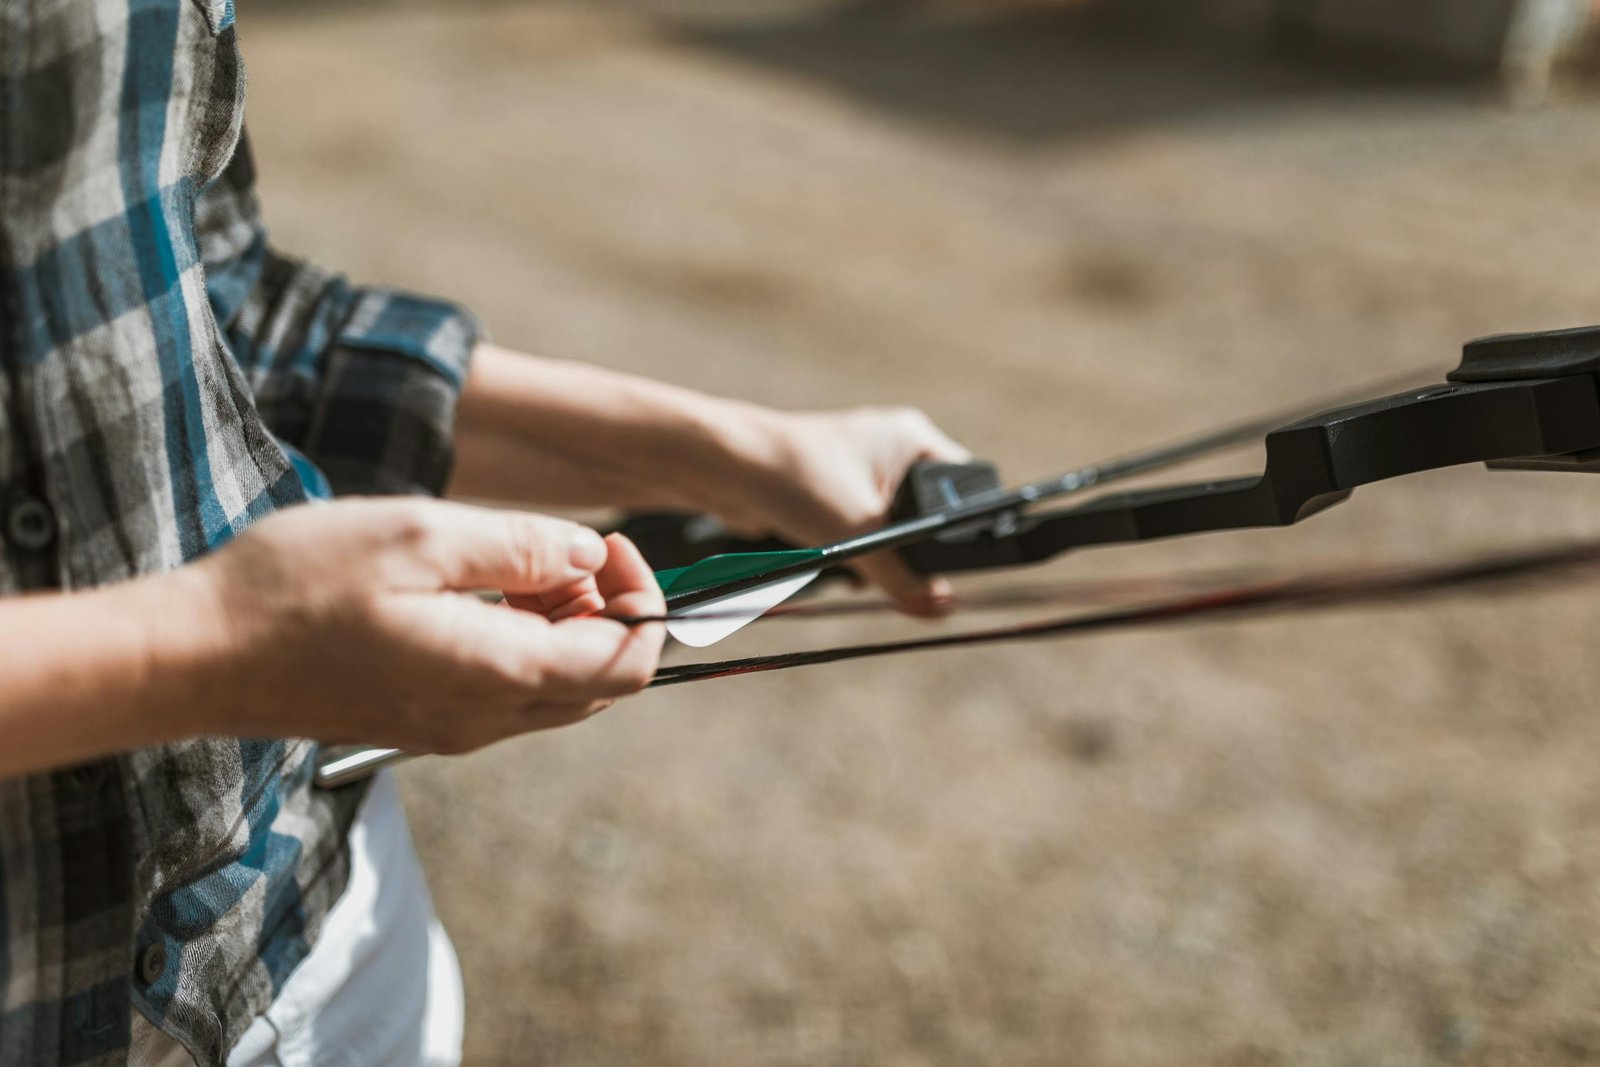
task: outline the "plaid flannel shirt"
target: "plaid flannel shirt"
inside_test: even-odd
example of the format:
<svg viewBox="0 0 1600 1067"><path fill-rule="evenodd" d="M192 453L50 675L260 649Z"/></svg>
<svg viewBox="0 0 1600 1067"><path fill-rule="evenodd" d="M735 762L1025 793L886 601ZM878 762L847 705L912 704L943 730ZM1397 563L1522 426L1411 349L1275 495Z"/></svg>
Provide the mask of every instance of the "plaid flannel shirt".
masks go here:
<svg viewBox="0 0 1600 1067"><path fill-rule="evenodd" d="M224 543L261 516L313 497L324 473L335 492L438 492L447 474L453 402L475 337L472 322L455 307L380 289L363 289L274 253L266 243L254 200L249 156L240 142L244 83L229 0L0 0L0 593L80 589L176 567ZM122 1063L136 1029L153 1026L183 1043L201 1064L218 1064L307 952L346 878L344 839L360 790L320 793L309 788L313 748L308 742L209 738L138 751L80 767L0 781L0 1064Z"/></svg>

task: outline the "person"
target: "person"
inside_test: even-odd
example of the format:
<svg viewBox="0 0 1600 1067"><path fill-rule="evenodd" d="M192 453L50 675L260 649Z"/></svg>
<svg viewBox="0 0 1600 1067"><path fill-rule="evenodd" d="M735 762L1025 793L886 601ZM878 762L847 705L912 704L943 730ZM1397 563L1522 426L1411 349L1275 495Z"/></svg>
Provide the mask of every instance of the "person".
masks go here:
<svg viewBox="0 0 1600 1067"><path fill-rule="evenodd" d="M310 784L317 742L359 741L448 754L584 719L647 683L663 642L660 625L625 626L607 616L660 613L663 600L635 547L562 519L421 498L442 493L528 502L706 510L739 527L817 543L877 522L910 462L963 454L919 413L896 409L785 413L490 345L461 308L386 288L362 287L277 252L264 237L243 121L244 80L230 0L0 0L0 593L0 1063L364 1064L456 1061L461 1037L459 976L428 899L391 781L322 792ZM860 568L911 612L937 613L944 590L882 557ZM463 594L504 589L511 609Z"/></svg>

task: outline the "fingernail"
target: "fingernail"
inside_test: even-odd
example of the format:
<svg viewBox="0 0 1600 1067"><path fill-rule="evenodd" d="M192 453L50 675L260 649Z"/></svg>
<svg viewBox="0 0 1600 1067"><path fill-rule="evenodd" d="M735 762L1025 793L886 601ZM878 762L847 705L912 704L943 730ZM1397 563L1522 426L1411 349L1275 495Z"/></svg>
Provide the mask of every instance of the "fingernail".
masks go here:
<svg viewBox="0 0 1600 1067"><path fill-rule="evenodd" d="M586 527L575 527L569 547L569 563L575 569L587 574L598 570L604 563L607 557L607 549L600 535L593 530Z"/></svg>

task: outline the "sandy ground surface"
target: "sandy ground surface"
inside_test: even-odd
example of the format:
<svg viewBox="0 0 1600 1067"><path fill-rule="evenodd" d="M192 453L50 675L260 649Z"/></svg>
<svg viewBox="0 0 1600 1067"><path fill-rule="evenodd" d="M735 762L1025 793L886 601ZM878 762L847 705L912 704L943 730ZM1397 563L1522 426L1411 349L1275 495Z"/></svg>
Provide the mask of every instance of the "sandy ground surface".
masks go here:
<svg viewBox="0 0 1600 1067"><path fill-rule="evenodd" d="M1488 601L1373 610L896 659L688 687L640 697L582 728L405 769L404 788L439 906L457 940L470 994L468 1058L475 1064L1544 1064L1600 1060L1600 595L1580 588ZM504 342L787 406L916 403L1017 479L1413 367L1447 369L1470 335L1600 320L1600 107L1580 102L1510 111L1473 90L1295 70L1251 55L1100 37L1055 13L921 20L881 4L847 18L805 18L802 4L650 4L247 11L242 18L258 161L278 242L353 273L470 301ZM1600 532L1600 480L1460 469L1376 487L1298 529L1087 552L1037 573L1056 578L1265 563L1409 559ZM903 620L773 626L724 647L732 653L914 632ZM1243 473L1261 460L1249 449L1209 469Z"/></svg>

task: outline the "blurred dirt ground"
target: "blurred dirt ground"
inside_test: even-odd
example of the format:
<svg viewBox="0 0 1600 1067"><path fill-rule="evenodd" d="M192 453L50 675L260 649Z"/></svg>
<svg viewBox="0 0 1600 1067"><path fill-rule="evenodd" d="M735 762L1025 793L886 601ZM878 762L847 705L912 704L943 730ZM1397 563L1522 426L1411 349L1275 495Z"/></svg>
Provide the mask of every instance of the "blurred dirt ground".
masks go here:
<svg viewBox="0 0 1600 1067"><path fill-rule="evenodd" d="M1575 590L876 661L648 693L577 729L406 768L401 778L434 891L466 968L472 1064L1214 1065L1538 1064L1600 1061L1600 590ZM958 8L933 17L881 3L821 16L796 3L282 8L241 13L257 158L278 243L365 278L445 293L474 305L502 342L788 406L915 403L1017 479L1415 367L1448 369L1463 338L1600 320L1600 107L1580 100L1519 112L1470 87L1282 65L1238 43L1184 44L1094 31L1068 11ZM1040 575L1158 574L1173 568L1425 557L1600 532L1600 480L1461 469L1362 490L1352 502L1296 529L1081 553ZM731 654L913 632L912 622L859 620L773 626L723 647ZM1261 459L1249 449L1208 469L1242 473Z"/></svg>

